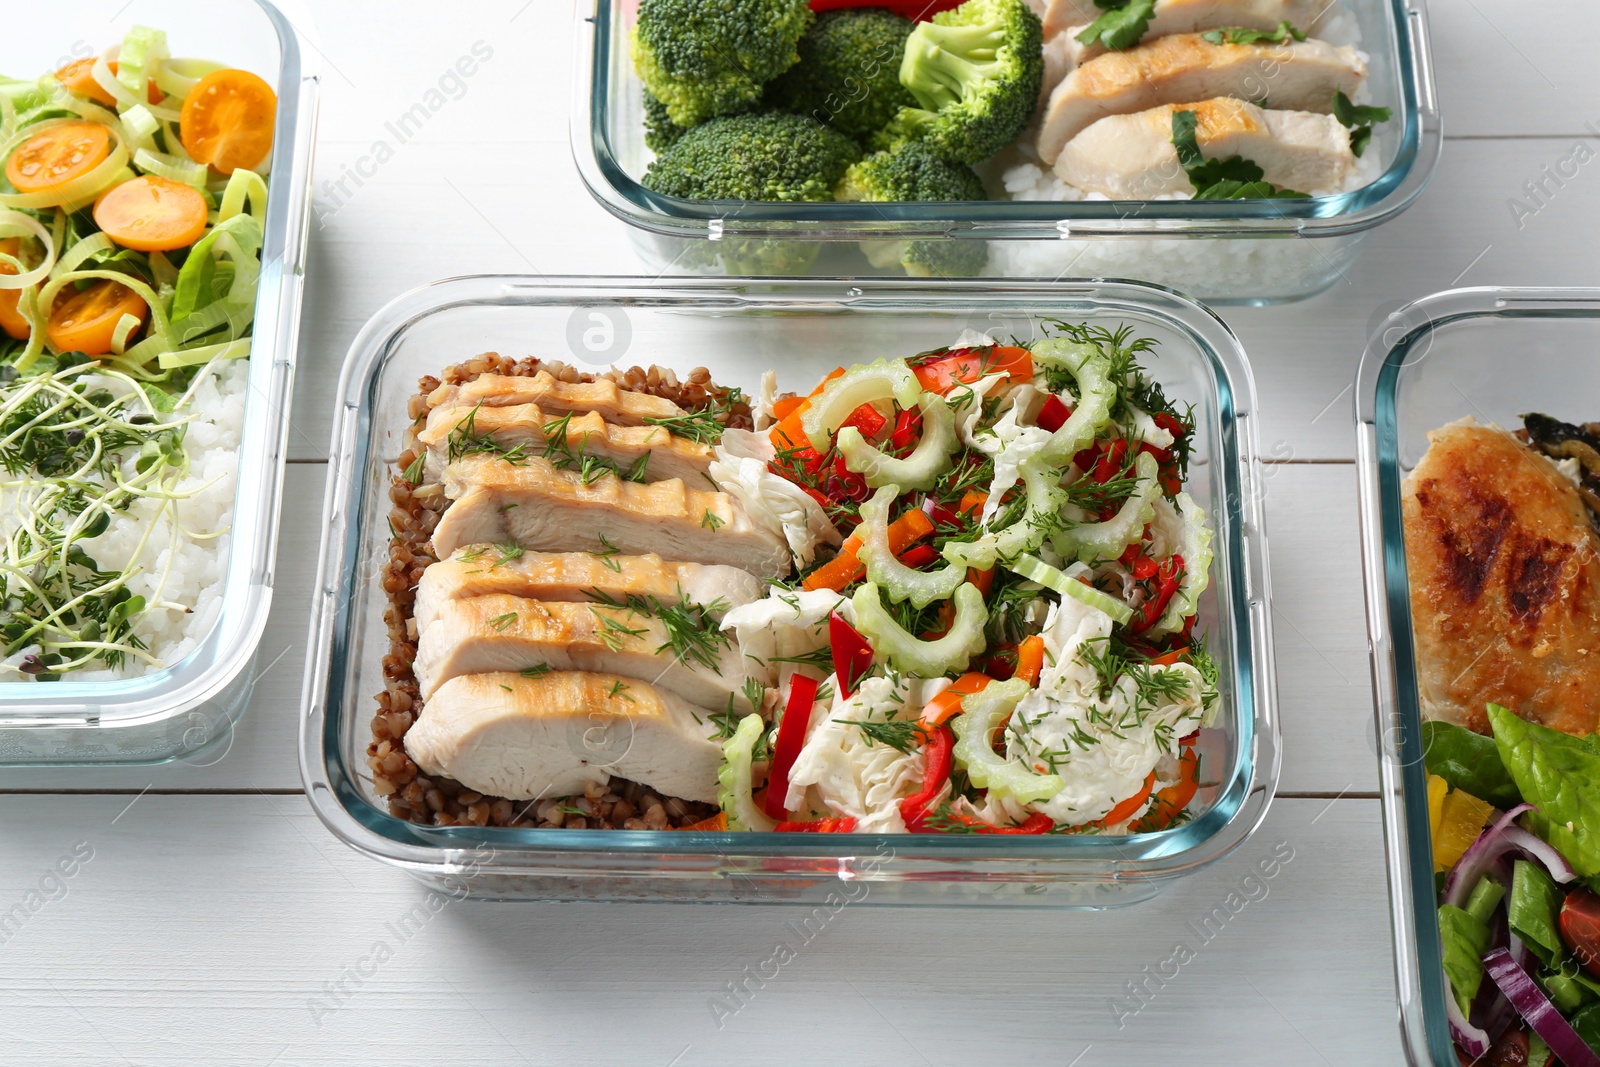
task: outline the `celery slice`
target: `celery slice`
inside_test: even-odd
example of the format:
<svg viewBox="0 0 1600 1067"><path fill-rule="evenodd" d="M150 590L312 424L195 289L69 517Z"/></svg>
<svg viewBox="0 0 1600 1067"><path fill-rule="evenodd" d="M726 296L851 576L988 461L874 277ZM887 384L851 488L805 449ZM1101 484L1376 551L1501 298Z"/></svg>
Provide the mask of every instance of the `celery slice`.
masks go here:
<svg viewBox="0 0 1600 1067"><path fill-rule="evenodd" d="M922 437L909 456L900 458L888 455L869 443L854 426L845 426L838 431L837 446L849 470L862 474L868 486L878 488L893 483L907 490L930 490L951 467L951 457L959 445L955 431L955 415L948 402L937 394L923 392L916 402L922 416Z"/></svg>
<svg viewBox="0 0 1600 1067"><path fill-rule="evenodd" d="M778 824L759 809L753 800L752 765L754 748L765 726L760 716L752 712L741 720L733 735L723 746L724 762L718 773L718 804L727 815L729 831L772 831Z"/></svg>
<svg viewBox="0 0 1600 1067"><path fill-rule="evenodd" d="M878 585L867 581L852 597L856 629L870 640L875 653L887 659L894 668L917 677L930 678L965 669L970 658L985 648L984 626L989 616L982 595L972 583L963 583L954 592L955 617L945 637L930 641L920 640L899 626L882 605Z"/></svg>
<svg viewBox="0 0 1600 1067"><path fill-rule="evenodd" d="M1001 682L993 682L980 691L962 697L963 712L951 725L957 739L953 751L954 758L965 768L971 783L1025 804L1047 800L1065 788L1064 780L1055 774L1041 775L995 753L990 742L994 733L1032 688L1025 681L1016 678Z"/></svg>
<svg viewBox="0 0 1600 1067"><path fill-rule="evenodd" d="M1132 619L1132 611L1126 604L1094 587L1081 582L1032 555L1023 554L1007 564L1009 568L1021 576L1094 608L1108 615L1119 625L1126 625Z"/></svg>
<svg viewBox="0 0 1600 1067"><path fill-rule="evenodd" d="M922 571L906 566L895 557L888 539L888 519L890 506L900 493L900 486L891 483L882 487L867 501L860 505L861 521L855 531L861 542L857 556L866 566L867 581L878 585L892 602L909 601L919 609L934 601L950 597L964 580L966 569L964 565L953 563L937 571Z"/></svg>
<svg viewBox="0 0 1600 1067"><path fill-rule="evenodd" d="M1057 533L1052 539L1052 544L1063 556L1076 558L1088 563L1116 559L1129 546L1142 537L1144 526L1155 519L1154 501L1160 496L1159 465L1154 456L1142 451L1135 461L1136 490L1124 502L1117 514L1105 521L1076 527Z"/></svg>
<svg viewBox="0 0 1600 1067"><path fill-rule="evenodd" d="M872 363L853 367L843 375L829 382L802 417L802 428L817 452L826 452L832 444L832 436L846 418L862 404L883 400L894 400L902 409L916 405L922 391L913 372L903 359L895 360L878 359Z"/></svg>

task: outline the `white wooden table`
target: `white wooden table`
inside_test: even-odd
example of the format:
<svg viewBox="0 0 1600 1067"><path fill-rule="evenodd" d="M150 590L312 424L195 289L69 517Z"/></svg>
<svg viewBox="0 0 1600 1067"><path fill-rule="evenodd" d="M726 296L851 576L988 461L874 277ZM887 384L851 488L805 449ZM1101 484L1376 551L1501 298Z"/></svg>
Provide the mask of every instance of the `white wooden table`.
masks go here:
<svg viewBox="0 0 1600 1067"><path fill-rule="evenodd" d="M742 1064L1373 1065L1400 1063L1359 580L1348 390L1369 324L1382 309L1454 284L1599 284L1600 163L1589 164L1519 229L1507 201L1600 126L1600 18L1581 0L1434 0L1431 23L1448 139L1441 168L1419 205L1376 236L1339 289L1295 306L1226 312L1254 361L1272 466L1268 486L1285 759L1280 794L1260 834L1223 863L1142 906L1104 914L847 909L721 1028L710 1002L768 956L793 913L780 908L454 904L403 943L388 929L424 892L405 875L357 857L324 831L300 796L295 727L334 381L358 325L400 290L443 276L479 272L640 274L622 225L594 204L577 179L567 145L572 27L566 0L316 2L326 66L317 177L322 224L314 230L276 602L262 648L272 667L223 759L203 768L0 771L0 912L21 901L68 852L93 856L0 952L0 1061L9 1064ZM329 187L477 41L494 51L465 87L347 199ZM1274 847L1293 857L1222 933L1201 946L1192 931ZM1132 1015L1126 988L1169 958L1180 940L1198 954ZM371 965L380 941L393 957Z"/></svg>

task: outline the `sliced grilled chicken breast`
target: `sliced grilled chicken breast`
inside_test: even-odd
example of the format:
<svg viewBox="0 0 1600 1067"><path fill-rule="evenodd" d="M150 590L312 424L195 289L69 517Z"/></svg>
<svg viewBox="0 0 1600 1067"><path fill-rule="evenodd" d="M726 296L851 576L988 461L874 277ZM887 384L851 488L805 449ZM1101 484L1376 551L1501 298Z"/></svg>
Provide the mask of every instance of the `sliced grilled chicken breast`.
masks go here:
<svg viewBox="0 0 1600 1067"><path fill-rule="evenodd" d="M1486 703L1498 703L1524 718L1576 735L1594 733L1600 714L1600 549L1576 486L1548 461L1500 429L1467 420L1431 432L1429 449L1401 490L1405 543L1423 714L1488 733Z"/></svg>
<svg viewBox="0 0 1600 1067"><path fill-rule="evenodd" d="M483 794L521 800L574 795L591 782L605 784L612 775L637 781L666 796L715 803L722 751L705 716L678 696L636 679L597 673L554 672L531 680L516 673L487 673L455 678L439 687L405 737L406 751L426 774L452 778Z"/></svg>
<svg viewBox="0 0 1600 1067"><path fill-rule="evenodd" d="M585 452L629 470L643 459L643 479L652 481L676 478L703 482L714 454L710 445L679 437L658 426L629 426L609 424L598 412L548 412L533 403L497 407L452 405L433 409L417 440L429 451L425 469L436 478L448 462L452 451L458 454L484 442L514 456L545 455L548 449L574 463Z"/></svg>
<svg viewBox="0 0 1600 1067"><path fill-rule="evenodd" d="M650 598L671 606L685 601L705 608L718 620L728 611L763 597L763 583L751 574L735 567L665 561L655 554L600 557L586 552L564 553L523 552L513 558L505 546L479 545L465 548L425 569L418 585L413 615L419 635L434 621L444 603L492 594L507 594L540 601L594 601L598 596L621 600L629 595Z"/></svg>
<svg viewBox="0 0 1600 1067"><path fill-rule="evenodd" d="M1192 104L1164 105L1133 114L1111 116L1095 122L1068 143L1057 159L1054 170L1067 183L1117 199L1144 199L1193 189L1171 142L1173 112L1187 109L1196 113L1196 141L1207 159L1224 159L1237 155L1252 160L1263 168L1265 180L1280 187L1305 192L1338 190L1355 164L1347 129L1330 115L1299 111L1266 110L1233 98L1223 97Z"/></svg>
<svg viewBox="0 0 1600 1067"><path fill-rule="evenodd" d="M666 625L649 614L596 603L542 602L500 593L442 603L430 625L420 633L414 671L424 700L451 678L476 673L538 671L543 665L558 671L600 671L648 681L712 712L725 709L731 696L736 709L753 710L741 689L747 676L733 642L712 624L687 654L675 647Z"/></svg>
<svg viewBox="0 0 1600 1067"><path fill-rule="evenodd" d="M1315 36L1319 23L1326 19L1331 0L1157 0L1142 41L1148 41L1168 35L1193 33L1227 27L1273 31L1285 20L1301 31ZM1061 35L1073 38L1102 13L1092 0L1050 0L1042 19L1046 41ZM1075 45L1074 63L1081 63L1107 51L1097 42L1091 45Z"/></svg>
<svg viewBox="0 0 1600 1067"><path fill-rule="evenodd" d="M433 534L434 549L441 559L465 545L515 542L528 550L639 553L655 552L669 559L735 566L770 579L788 574L792 558L786 543L778 534L754 524L734 500L724 493L691 489L677 479L641 484L607 475L589 484L537 457L518 465L485 455L471 455L446 466L442 480L446 494L455 502L444 511Z"/></svg>
<svg viewBox="0 0 1600 1067"><path fill-rule="evenodd" d="M484 375L458 386L447 384L437 387L429 396L429 407L472 406L497 407L533 404L548 412L596 412L609 422L625 425L645 425L645 418L669 418L685 414L681 407L669 400L650 394L623 389L610 380L602 379L589 383L564 383L547 372L542 371L531 376Z"/></svg>
<svg viewBox="0 0 1600 1067"><path fill-rule="evenodd" d="M1107 53L1078 66L1054 90L1037 141L1039 156L1052 165L1068 142L1093 123L1109 115L1131 114L1164 104L1228 96L1265 103L1275 109L1330 113L1337 90L1353 96L1366 74L1365 63L1354 49L1315 40L1277 45L1215 45L1196 34L1180 34L1150 40L1126 51Z"/></svg>

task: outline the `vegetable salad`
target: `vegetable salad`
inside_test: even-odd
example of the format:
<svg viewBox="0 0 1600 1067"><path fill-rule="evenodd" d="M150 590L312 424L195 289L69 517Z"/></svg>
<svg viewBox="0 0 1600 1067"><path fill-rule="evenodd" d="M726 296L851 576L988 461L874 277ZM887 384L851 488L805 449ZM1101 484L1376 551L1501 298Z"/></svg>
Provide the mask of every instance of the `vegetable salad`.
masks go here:
<svg viewBox="0 0 1600 1067"><path fill-rule="evenodd" d="M0 332L0 360L23 374L77 352L145 379L222 357L248 355L266 207L264 168L272 143L277 98L269 85L256 75L204 60L171 58L162 32L138 26L118 46L32 81L0 80Z"/></svg>
<svg viewBox="0 0 1600 1067"><path fill-rule="evenodd" d="M1194 629L1198 600L1208 584L1212 536L1202 509L1182 490L1196 425L1137 364L1153 342L1094 326L1055 322L1030 345L974 343L837 369L806 395L765 400L768 427L751 442L724 436L712 474L722 486L743 484L746 508L779 514L801 565L800 577L725 616L745 656L778 666L773 720L728 713L721 800L729 828L790 831L1039 833L1155 831L1180 822L1199 785L1195 734L1212 719L1218 699L1216 666Z"/></svg>
<svg viewBox="0 0 1600 1067"><path fill-rule="evenodd" d="M1451 1035L1464 1061L1542 1067L1557 1062L1572 1067L1600 1066L1600 898L1592 889L1600 875L1600 811L1594 802L1600 777L1600 749L1594 736L1574 736L1523 720L1505 708L1489 704L1490 738L1444 721L1423 724L1433 853L1440 884L1439 923Z"/></svg>

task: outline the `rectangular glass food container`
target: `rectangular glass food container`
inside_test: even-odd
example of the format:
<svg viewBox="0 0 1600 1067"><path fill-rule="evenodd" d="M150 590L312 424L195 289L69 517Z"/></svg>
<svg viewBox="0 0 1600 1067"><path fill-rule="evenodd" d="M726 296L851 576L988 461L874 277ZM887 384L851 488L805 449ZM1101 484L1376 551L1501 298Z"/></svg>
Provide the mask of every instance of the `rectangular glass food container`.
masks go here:
<svg viewBox="0 0 1600 1067"><path fill-rule="evenodd" d="M301 771L312 807L335 835L360 852L406 869L430 884L487 898L819 901L845 882L863 881L874 902L984 902L1102 907L1142 900L1242 843L1262 820L1278 778L1279 742L1268 614L1268 577L1253 387L1245 356L1228 328L1205 308L1158 289L1125 283L1042 285L872 281L750 282L490 276L446 280L401 296L369 321L351 347L337 395L322 551L310 639L301 739ZM683 374L703 364L716 381L754 391L764 370L777 369L780 390L805 388L839 363L910 354L951 342L968 327L1024 338L1037 336L1041 319L1126 323L1161 342L1148 364L1171 395L1196 404L1198 430L1189 491L1215 519L1216 558L1200 621L1221 664L1221 708L1215 728L1202 733L1202 788L1191 823L1138 837L971 835L836 835L425 827L393 818L373 789L364 759L387 646L384 593L375 578L387 556L389 485L418 378L488 350L558 359L590 370L655 363Z"/></svg>
<svg viewBox="0 0 1600 1067"><path fill-rule="evenodd" d="M629 37L637 6L632 0L577 0L577 76L570 129L574 154L586 187L607 210L626 222L643 263L653 273L857 276L874 272L857 247L861 241L914 239L988 240L990 254L985 276L1017 278L1136 278L1173 288L1212 303L1268 304L1304 298L1333 285L1351 265L1370 231L1404 211L1422 191L1437 164L1442 136L1427 36L1425 0L1337 0L1360 22L1362 49L1369 55L1371 102L1390 107L1393 119L1377 126L1369 153L1377 153L1382 172L1370 185L1350 193L1299 200L1249 201L996 201L950 204L789 203L686 200L654 193L639 183L652 156L643 143L642 87L629 57ZM813 260L815 241L826 246Z"/></svg>
<svg viewBox="0 0 1600 1067"><path fill-rule="evenodd" d="M194 759L227 733L245 708L254 679L256 651L271 605L280 502L299 327L320 67L305 17L282 0L231 0L199 5L163 0L149 0L124 13L114 4L43 5L12 13L25 31L0 40L0 70L16 76L46 72L79 55L102 51L136 23L166 30L175 55L205 57L257 72L276 88L278 101L267 210L231 539L232 546L218 619L208 636L184 659L141 677L109 681L0 684L0 766L158 762L177 758Z"/></svg>
<svg viewBox="0 0 1600 1067"><path fill-rule="evenodd" d="M1600 417L1600 289L1475 288L1433 294L1395 312L1370 337L1356 383L1361 518L1368 626L1376 702L1376 720L1402 1040L1410 1064L1457 1067L1446 1016L1418 690L1401 510L1401 485L1426 450L1428 432L1465 416L1518 429L1523 414L1537 411L1580 423Z"/></svg>

